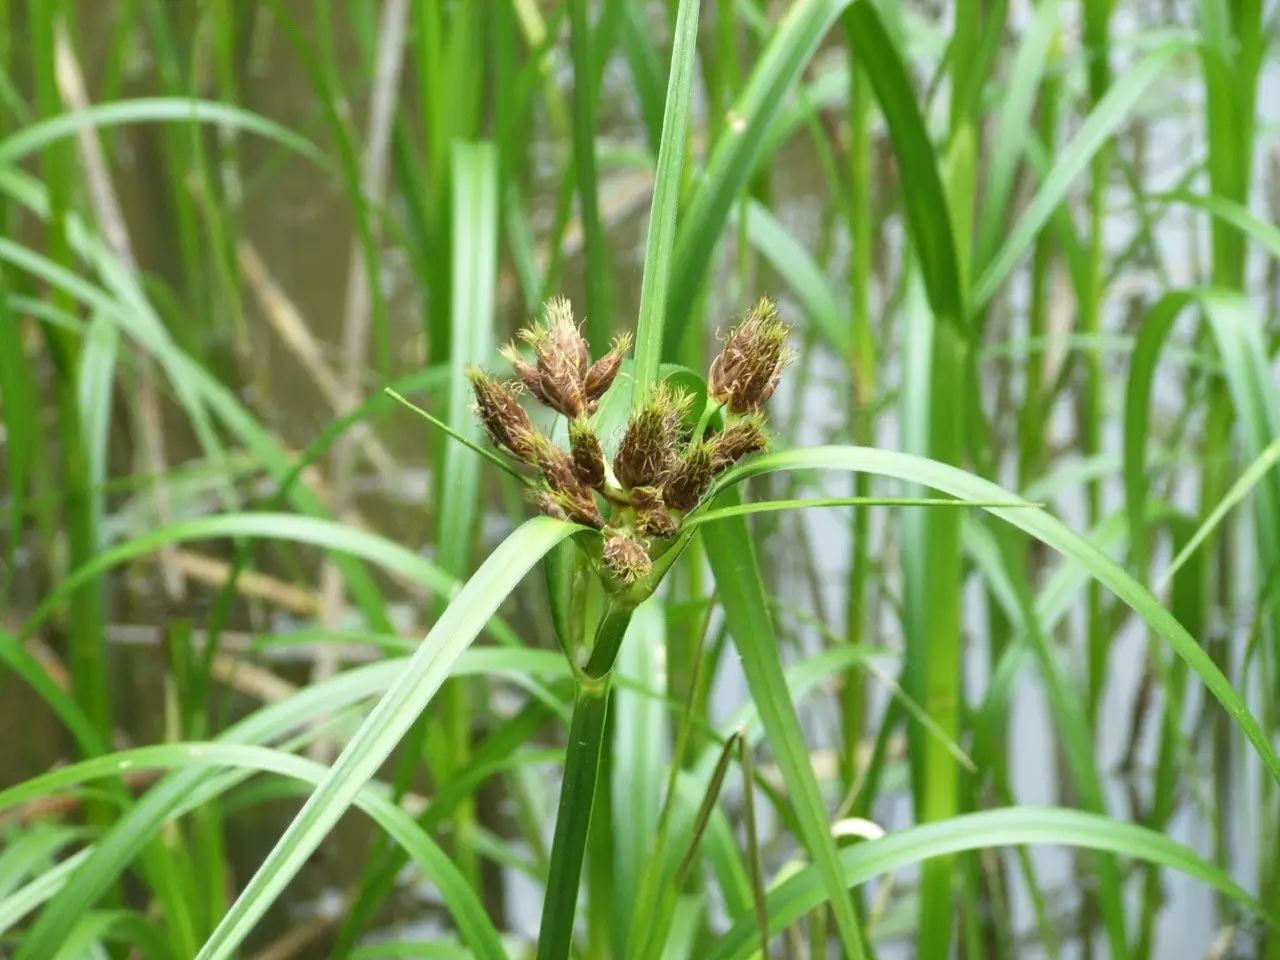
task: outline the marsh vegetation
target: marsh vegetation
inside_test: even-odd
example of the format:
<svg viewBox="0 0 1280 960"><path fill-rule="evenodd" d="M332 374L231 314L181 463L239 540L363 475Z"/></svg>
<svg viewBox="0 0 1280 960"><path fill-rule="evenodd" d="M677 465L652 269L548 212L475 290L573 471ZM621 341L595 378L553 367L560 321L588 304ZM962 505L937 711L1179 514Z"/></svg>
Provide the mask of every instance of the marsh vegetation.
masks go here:
<svg viewBox="0 0 1280 960"><path fill-rule="evenodd" d="M55 958L717 957L1280 957L1280 386L1280 128L1277 6L1260 1L493 0L0 0L0 957Z"/></svg>

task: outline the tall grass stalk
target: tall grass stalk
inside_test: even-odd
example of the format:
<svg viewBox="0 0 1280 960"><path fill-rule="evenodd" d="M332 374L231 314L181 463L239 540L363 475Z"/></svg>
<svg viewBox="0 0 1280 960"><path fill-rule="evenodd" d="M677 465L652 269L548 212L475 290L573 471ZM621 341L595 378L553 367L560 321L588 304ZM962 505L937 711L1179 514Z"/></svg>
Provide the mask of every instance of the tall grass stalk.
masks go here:
<svg viewBox="0 0 1280 960"><path fill-rule="evenodd" d="M874 418L870 408L876 396L875 348L871 310L872 260L875 251L870 127L871 101L868 78L857 58L850 54L850 74L848 164L848 230L851 244L850 289L851 357L854 439L862 445L874 445ZM866 643L871 558L868 508L856 507L853 512L846 621L847 643L858 648ZM846 790L851 788L860 773L857 757L864 735L867 710L862 673L855 669L845 674L841 708ZM854 475L854 496L863 497L870 495L869 477L863 473ZM846 16L846 29L856 29Z"/></svg>

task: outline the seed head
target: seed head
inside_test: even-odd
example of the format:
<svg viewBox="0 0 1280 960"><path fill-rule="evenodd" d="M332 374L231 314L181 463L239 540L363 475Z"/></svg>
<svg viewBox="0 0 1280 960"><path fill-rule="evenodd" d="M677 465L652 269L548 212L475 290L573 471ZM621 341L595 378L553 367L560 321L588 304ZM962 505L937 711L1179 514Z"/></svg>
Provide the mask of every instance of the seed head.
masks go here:
<svg viewBox="0 0 1280 960"><path fill-rule="evenodd" d="M571 304L565 297L554 297L547 303L545 314L545 327L549 340L557 355L563 357L572 364L579 378L584 379L588 370L589 360L588 347L573 316Z"/></svg>
<svg viewBox="0 0 1280 960"><path fill-rule="evenodd" d="M682 430L682 419L692 402L692 394L673 389L664 383L655 388L645 406L633 415L624 434L614 461L614 470L620 482L627 488L642 486L660 486L675 463L678 454Z"/></svg>
<svg viewBox="0 0 1280 960"><path fill-rule="evenodd" d="M571 420L569 431L573 468L578 479L584 484L590 487L598 487L604 482L606 462L600 441L585 418Z"/></svg>
<svg viewBox="0 0 1280 960"><path fill-rule="evenodd" d="M702 500L716 472L714 464L714 445L710 443L701 443L683 456L667 480L663 490L663 499L668 507L685 512L691 510Z"/></svg>
<svg viewBox="0 0 1280 960"><path fill-rule="evenodd" d="M652 571L652 562L647 550L639 541L624 533L619 532L609 535L605 540L602 553L603 561L609 569L623 584L632 585L647 576Z"/></svg>
<svg viewBox="0 0 1280 960"><path fill-rule="evenodd" d="M637 512L637 529L640 534L647 537L669 538L675 535L678 530L678 521L674 518L660 505L656 505L651 508Z"/></svg>
<svg viewBox="0 0 1280 960"><path fill-rule="evenodd" d="M542 376L536 367L525 360L515 343L511 342L501 347L498 352L512 365L513 370L524 386L539 402L545 405L550 405L542 386Z"/></svg>
<svg viewBox="0 0 1280 960"><path fill-rule="evenodd" d="M544 478L551 489L560 492L577 490L582 485L577 475L572 457L544 436L540 435L534 454L533 461L542 472Z"/></svg>
<svg viewBox="0 0 1280 960"><path fill-rule="evenodd" d="M632 343L632 335L628 332L614 339L609 351L589 368L584 379L584 391L589 404L594 406L607 390L614 380L620 368L622 360Z"/></svg>
<svg viewBox="0 0 1280 960"><path fill-rule="evenodd" d="M471 366L466 373L471 382L476 402L474 408L493 444L507 450L520 459L529 462L533 460L541 436L520 404L515 390L489 376L477 367Z"/></svg>
<svg viewBox="0 0 1280 960"><path fill-rule="evenodd" d="M527 364L518 365L512 360L519 376L544 403L571 419L581 416L589 411L584 389L584 382L588 369L587 346L573 318L571 307L565 298L553 298L546 306L544 321L521 332L520 337L533 348L536 358L537 388L529 384L534 375ZM508 350L508 359L514 351Z"/></svg>
<svg viewBox="0 0 1280 960"><path fill-rule="evenodd" d="M774 393L783 371L793 358L793 353L785 345L790 328L779 320L775 303L767 297L762 299L730 333L725 340L722 352L713 360L709 373L709 395L728 406L731 413L742 413L755 410Z"/></svg>
<svg viewBox="0 0 1280 960"><path fill-rule="evenodd" d="M528 497L538 508L540 512L555 519L567 522L570 520L568 513L561 505L558 498L548 489L538 489L528 492Z"/></svg>
<svg viewBox="0 0 1280 960"><path fill-rule="evenodd" d="M710 441L712 446L711 454L714 471L719 472L751 453L763 450L767 447L767 437L763 430L763 417L757 413L734 423Z"/></svg>
<svg viewBox="0 0 1280 960"><path fill-rule="evenodd" d="M638 510L644 511L662 506L662 497L660 488L653 486L637 486L630 491L631 504Z"/></svg>
<svg viewBox="0 0 1280 960"><path fill-rule="evenodd" d="M597 529L603 529L604 519L593 496L590 491L580 487L569 490L555 490L545 486L532 493L532 500L544 514L558 519L577 523Z"/></svg>

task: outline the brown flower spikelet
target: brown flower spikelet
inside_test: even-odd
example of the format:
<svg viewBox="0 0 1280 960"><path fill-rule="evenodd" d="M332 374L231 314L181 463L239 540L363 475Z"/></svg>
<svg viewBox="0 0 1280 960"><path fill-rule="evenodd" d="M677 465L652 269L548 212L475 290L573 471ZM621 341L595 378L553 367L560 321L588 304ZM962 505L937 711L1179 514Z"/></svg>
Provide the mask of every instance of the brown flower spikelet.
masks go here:
<svg viewBox="0 0 1280 960"><path fill-rule="evenodd" d="M569 430L572 459L575 472L580 481L590 487L599 487L604 481L606 464L603 449L599 440L584 417L571 421Z"/></svg>
<svg viewBox="0 0 1280 960"><path fill-rule="evenodd" d="M709 487L716 472L714 465L714 446L709 443L701 443L686 453L671 473L663 488L663 499L668 507L684 512L691 510L700 502Z"/></svg>
<svg viewBox="0 0 1280 960"><path fill-rule="evenodd" d="M756 409L771 397L777 386L783 371L793 358L793 354L785 345L790 328L779 320L775 303L766 296L725 338L723 349L710 366L708 385L710 395L728 406L732 413L745 413Z"/></svg>
<svg viewBox="0 0 1280 960"><path fill-rule="evenodd" d="M647 550L640 542L624 533L613 533L605 539L602 554L603 561L610 571L624 584L631 585L645 578L652 571L652 562Z"/></svg>
<svg viewBox="0 0 1280 960"><path fill-rule="evenodd" d="M588 412L583 382L588 371L588 352L567 300L555 297L546 306L544 322L522 331L520 335L533 349L536 357L538 390L544 403L572 420ZM517 367L517 374L528 383L529 373Z"/></svg>
<svg viewBox="0 0 1280 960"><path fill-rule="evenodd" d="M603 529L604 519L594 498L589 491L583 488L568 490L556 490L548 488L540 488L532 493L531 498L543 513L554 518L577 523L597 529Z"/></svg>
<svg viewBox="0 0 1280 960"><path fill-rule="evenodd" d="M593 408L613 382L621 366L622 360L632 343L632 337L629 332L615 338L609 351L589 368L584 379L584 392L588 402Z"/></svg>
<svg viewBox="0 0 1280 960"><path fill-rule="evenodd" d="M575 470L572 457L544 436L540 436L534 455L533 461L542 472L544 479L554 491L572 491L582 486Z"/></svg>
<svg viewBox="0 0 1280 960"><path fill-rule="evenodd" d="M536 400L545 405L550 405L543 388L541 374L535 366L527 362L520 353L515 343L508 343L500 348L499 352L511 365L516 375L525 387Z"/></svg>
<svg viewBox="0 0 1280 960"><path fill-rule="evenodd" d="M656 537L665 539L673 536L678 532L679 524L661 505L638 512L637 517L637 529L644 536Z"/></svg>
<svg viewBox="0 0 1280 960"><path fill-rule="evenodd" d="M713 470L718 473L749 454L766 449L768 444L767 437L763 430L764 418L757 414L745 418L731 425L711 440L711 454Z"/></svg>
<svg viewBox="0 0 1280 960"><path fill-rule="evenodd" d="M631 504L637 509L648 509L662 504L661 488L654 486L637 486L630 491Z"/></svg>
<svg viewBox="0 0 1280 960"><path fill-rule="evenodd" d="M588 347L573 316L572 307L566 297L554 297L546 304L546 328L549 339L557 354L565 358L572 365L580 380L585 378L588 370L589 360Z"/></svg>
<svg viewBox="0 0 1280 960"><path fill-rule="evenodd" d="M528 462L533 460L541 436L520 404L514 390L486 374L477 367L472 366L465 371L472 385L475 398L474 409L494 446L507 450L520 459Z"/></svg>
<svg viewBox="0 0 1280 960"><path fill-rule="evenodd" d="M566 511L570 519L578 523L598 529L602 529L605 522L594 497L589 490L580 487L569 491L553 491L552 495Z"/></svg>
<svg viewBox="0 0 1280 960"><path fill-rule="evenodd" d="M614 461L614 471L620 482L627 488L642 486L660 486L675 463L680 445L683 415L692 403L692 394L675 390L665 384L660 384L652 393L648 402L642 409L633 415L624 434Z"/></svg>
<svg viewBox="0 0 1280 960"><path fill-rule="evenodd" d="M528 491L527 495L530 501L545 515L561 521L569 522L570 518L567 512L550 490L543 488Z"/></svg>

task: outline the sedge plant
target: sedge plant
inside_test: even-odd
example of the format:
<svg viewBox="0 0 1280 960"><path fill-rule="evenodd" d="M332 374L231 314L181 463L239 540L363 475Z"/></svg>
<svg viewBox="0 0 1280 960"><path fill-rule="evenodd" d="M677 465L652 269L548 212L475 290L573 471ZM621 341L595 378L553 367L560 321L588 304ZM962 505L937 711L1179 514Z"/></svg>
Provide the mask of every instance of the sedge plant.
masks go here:
<svg viewBox="0 0 1280 960"><path fill-rule="evenodd" d="M945 18L885 0L539 2L0 0L0 571L0 719L8 720L0 788L0 955L32 960L69 956L418 955L730 958L869 954L1152 958L1188 951L1279 958L1280 453L1280 251L1266 85L1277 63L1274 3L959 2ZM414 495L416 425L390 414L410 394L471 448L433 436L428 492ZM495 376L495 344L560 289L585 306L584 330L559 299L506 350L511 382ZM789 323L762 302L716 346L709 333L759 288L775 290ZM790 357L785 326L802 347L774 405L772 451L761 407ZM375 839L359 875L342 852L367 814ZM308 909L317 885L344 896L338 930ZM541 921L510 901L514 875L533 880ZM1047 870L1043 844L1073 849L1071 871ZM631 213L651 200L647 235L631 236ZM1209 839L1197 853L1172 837L1181 828ZM485 475L476 450L520 481Z"/></svg>
<svg viewBox="0 0 1280 960"><path fill-rule="evenodd" d="M521 332L520 339L533 353L528 360L514 342L502 350L519 379L504 383L475 368L470 371L477 415L493 445L539 475L529 495L543 514L585 528L575 539L579 555L575 605L585 603L585 592L598 588L606 600L587 644L571 633L558 635L575 676L575 694L539 938L538 957L553 960L570 956L580 878L597 794L612 677L622 641L637 607L655 592L694 534L687 520L702 505L717 477L744 458L768 446L761 407L775 391L792 354L786 343L788 330L771 299L763 299L726 335L722 350L710 365L704 409L693 410L694 394L664 382L654 385L624 426L611 461L592 418L620 370L632 338L624 333L594 362L567 300L558 298L548 302L543 320ZM521 392L568 422L568 449L561 448L536 426L521 403Z"/></svg>

